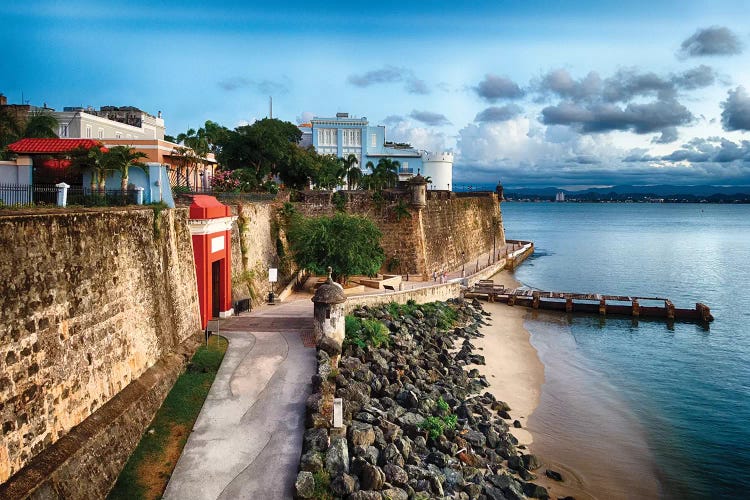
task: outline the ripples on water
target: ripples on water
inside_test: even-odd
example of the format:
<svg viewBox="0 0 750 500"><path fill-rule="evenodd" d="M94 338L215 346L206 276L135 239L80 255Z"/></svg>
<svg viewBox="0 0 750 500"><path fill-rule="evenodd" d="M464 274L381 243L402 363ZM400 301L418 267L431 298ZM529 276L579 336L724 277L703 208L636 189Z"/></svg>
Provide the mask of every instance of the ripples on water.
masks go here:
<svg viewBox="0 0 750 500"><path fill-rule="evenodd" d="M534 239L538 253L516 271L516 278L525 285L548 290L668 297L679 307L693 307L698 300L709 305L716 319L707 330L696 324L676 323L672 328L659 321L641 321L635 326L631 320L579 316L563 321L564 316L544 316L526 322L545 367L547 379L539 408L530 423L540 434L536 447L543 449L558 442L557 452L565 453L590 473L581 473L590 484L608 479L597 474L609 470L609 494L616 496L649 496L646 490L623 491L621 481L611 481L613 474L625 474L632 488L648 487L648 477L658 477L662 497L673 498L696 498L745 497L750 489L750 331L747 325L750 318L750 205L708 205L503 203L502 208L507 238ZM593 435L585 445L574 441Z"/></svg>

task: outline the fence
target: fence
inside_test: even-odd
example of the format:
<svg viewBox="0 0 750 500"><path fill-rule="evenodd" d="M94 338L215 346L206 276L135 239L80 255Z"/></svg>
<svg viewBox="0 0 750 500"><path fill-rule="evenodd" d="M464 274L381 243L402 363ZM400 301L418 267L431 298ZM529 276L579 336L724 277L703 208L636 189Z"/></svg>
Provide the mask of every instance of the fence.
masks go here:
<svg viewBox="0 0 750 500"><path fill-rule="evenodd" d="M62 206L71 205L94 206L122 206L142 203L143 188L123 191L107 189L103 190L93 190L89 187L47 184L32 184L28 185L10 184L0 184L0 205L5 206Z"/></svg>

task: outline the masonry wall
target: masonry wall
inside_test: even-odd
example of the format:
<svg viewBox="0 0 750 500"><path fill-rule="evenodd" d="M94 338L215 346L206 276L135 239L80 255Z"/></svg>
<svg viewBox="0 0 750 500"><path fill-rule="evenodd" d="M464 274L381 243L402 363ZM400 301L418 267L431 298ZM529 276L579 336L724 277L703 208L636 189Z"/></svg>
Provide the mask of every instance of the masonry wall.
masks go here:
<svg viewBox="0 0 750 500"><path fill-rule="evenodd" d="M271 290L277 293L288 283L296 269L292 260L286 253L286 241L284 231L278 213L281 203L244 203L232 205L232 213L238 217L232 230L232 301L249 298L254 305L264 301ZM268 272L270 266L278 269L277 284L270 284Z"/></svg>
<svg viewBox="0 0 750 500"><path fill-rule="evenodd" d="M186 209L164 210L158 217L152 208L120 210L94 210L0 217L0 283L0 314L0 422L3 438L0 444L0 484L92 414L152 366L200 331L195 273ZM88 460L104 459L107 446L100 446Z"/></svg>
<svg viewBox="0 0 750 500"><path fill-rule="evenodd" d="M371 192L360 192L343 194L345 203L339 202L348 213L364 215L374 221L383 234L381 244L387 257L382 271L403 274L407 273L428 276L434 271L451 271L461 266L463 251L466 261L476 260L484 254L484 260L493 249L493 232L495 236L494 248L503 248L505 239L500 208L497 197L494 193L477 194L472 196L457 196L453 193L428 193L427 206L420 211L408 203L410 199L406 193L387 193L383 200L375 201ZM302 202L296 204L297 209L307 216L331 215L337 209L330 193L321 192L308 194Z"/></svg>

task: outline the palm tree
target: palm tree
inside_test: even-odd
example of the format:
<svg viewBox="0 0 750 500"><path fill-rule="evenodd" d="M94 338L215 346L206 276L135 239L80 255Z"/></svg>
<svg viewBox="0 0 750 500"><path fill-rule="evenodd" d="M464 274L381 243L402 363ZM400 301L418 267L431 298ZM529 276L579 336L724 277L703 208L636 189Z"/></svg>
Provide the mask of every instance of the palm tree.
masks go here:
<svg viewBox="0 0 750 500"><path fill-rule="evenodd" d="M26 138L57 138L58 136L56 132L58 128L59 124L56 118L50 114L43 111L31 113L26 124L23 136Z"/></svg>
<svg viewBox="0 0 750 500"><path fill-rule="evenodd" d="M373 170L373 175L377 180L378 189L394 187L398 180L398 169L400 165L399 161L388 158L381 158Z"/></svg>
<svg viewBox="0 0 750 500"><path fill-rule="evenodd" d="M105 155L104 163L110 172L119 172L121 175L121 185L120 189L124 193L127 189L129 177L129 169L132 167L138 167L145 171L145 164L139 161L140 159L147 158L146 154L142 152L134 150L127 146L113 146Z"/></svg>
<svg viewBox="0 0 750 500"><path fill-rule="evenodd" d="M347 186L350 191L353 186L357 186L361 180L363 175L361 169L357 165L359 161L355 154L350 154L344 159L342 159L346 172Z"/></svg>

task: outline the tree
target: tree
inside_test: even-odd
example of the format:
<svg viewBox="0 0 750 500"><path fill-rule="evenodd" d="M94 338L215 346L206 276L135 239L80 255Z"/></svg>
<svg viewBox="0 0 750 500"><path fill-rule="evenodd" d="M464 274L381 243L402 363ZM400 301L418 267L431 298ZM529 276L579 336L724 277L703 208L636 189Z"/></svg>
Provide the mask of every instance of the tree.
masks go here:
<svg viewBox="0 0 750 500"><path fill-rule="evenodd" d="M375 275L382 266L385 259L385 254L379 243L382 234L372 221L365 217L338 213L331 217L306 218L301 216L293 218L287 234L295 260L299 266L318 274L324 274L329 265L333 270L333 276L336 281L343 284L349 276L357 274Z"/></svg>
<svg viewBox="0 0 750 500"><path fill-rule="evenodd" d="M146 154L142 152L136 151L127 146L113 146L108 152L104 153L103 161L105 165L106 170L112 172L119 172L121 175L121 191L127 191L129 176L129 169L132 167L138 167L145 171L145 164L139 161L140 159L147 158Z"/></svg>
<svg viewBox="0 0 750 500"><path fill-rule="evenodd" d="M30 115L25 126L23 137L28 138L58 138L57 131L59 124L56 118L47 112L41 111L30 113Z"/></svg>
<svg viewBox="0 0 750 500"><path fill-rule="evenodd" d="M381 158L373 170L373 175L375 178L379 189L395 187L398 180L398 169L400 165L399 161L388 158Z"/></svg>
<svg viewBox="0 0 750 500"><path fill-rule="evenodd" d="M342 159L332 155L319 155L318 169L313 179L314 184L319 188L331 190L342 184L346 171Z"/></svg>
<svg viewBox="0 0 750 500"><path fill-rule="evenodd" d="M362 170L358 167L359 161L355 154L349 154L343 161L346 172L347 186L349 190L357 186L360 182L362 178Z"/></svg>
<svg viewBox="0 0 750 500"><path fill-rule="evenodd" d="M72 165L83 170L87 169L91 171L90 189L93 192L98 190L103 192L105 188L106 174L108 166L105 155L109 150L100 143L87 148L81 147L72 150L68 153L72 161Z"/></svg>
<svg viewBox="0 0 750 500"><path fill-rule="evenodd" d="M298 144L301 138L302 133L296 125L276 119L265 118L250 125L238 127L233 131L228 131L220 138L218 158L223 167L232 170L246 168L253 170L257 184L261 184L270 175L277 175L282 176L293 168L292 161L297 155Z"/></svg>

